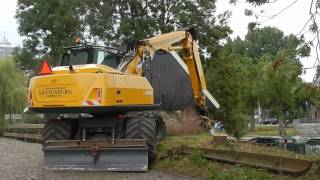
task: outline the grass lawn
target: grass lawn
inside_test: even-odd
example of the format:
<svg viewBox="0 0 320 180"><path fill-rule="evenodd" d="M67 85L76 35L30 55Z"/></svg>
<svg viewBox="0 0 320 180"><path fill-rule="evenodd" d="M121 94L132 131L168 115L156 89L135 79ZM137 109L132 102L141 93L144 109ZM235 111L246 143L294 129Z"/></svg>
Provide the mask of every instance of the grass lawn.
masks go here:
<svg viewBox="0 0 320 180"><path fill-rule="evenodd" d="M160 170L176 172L189 175L201 179L217 179L236 180L255 179L259 179L263 180L268 179L296 179L295 177L289 176L283 176L269 172L265 170L242 166L213 162L202 158L200 153L185 156L179 155L172 155L168 157L168 152L176 147L183 145L198 147L232 149L239 151L253 152L257 153L273 155L280 155L286 157L290 157L313 160L320 160L320 156L302 155L291 152L284 151L278 147L267 147L238 142L231 142L224 145L216 146L211 143L212 137L206 133L199 133L197 134L188 134L168 136L165 140L161 141L158 146L158 158L152 168ZM298 177L298 179L320 179L320 176L313 175L314 169L312 169L308 174Z"/></svg>
<svg viewBox="0 0 320 180"><path fill-rule="evenodd" d="M252 135L263 136L278 136L279 134L278 130L278 126L256 126L255 131L253 132L248 132L247 136L248 135ZM288 127L287 129L286 127L286 132L287 136L293 136L297 134L293 128L292 127Z"/></svg>

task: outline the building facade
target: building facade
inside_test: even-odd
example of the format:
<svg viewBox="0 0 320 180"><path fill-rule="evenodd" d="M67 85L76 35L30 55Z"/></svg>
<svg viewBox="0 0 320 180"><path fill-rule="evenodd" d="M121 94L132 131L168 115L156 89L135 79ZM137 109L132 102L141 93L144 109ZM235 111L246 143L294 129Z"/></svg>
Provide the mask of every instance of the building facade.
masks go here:
<svg viewBox="0 0 320 180"><path fill-rule="evenodd" d="M6 38L4 35L0 40L0 59L5 57L10 56L14 49L11 44Z"/></svg>

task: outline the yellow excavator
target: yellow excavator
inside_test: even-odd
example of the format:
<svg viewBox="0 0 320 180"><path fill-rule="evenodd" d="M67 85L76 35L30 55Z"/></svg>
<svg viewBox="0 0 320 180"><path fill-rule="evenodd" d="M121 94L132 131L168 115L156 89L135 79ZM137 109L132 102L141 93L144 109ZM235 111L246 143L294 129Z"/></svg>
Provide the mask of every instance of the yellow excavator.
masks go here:
<svg viewBox="0 0 320 180"><path fill-rule="evenodd" d="M159 112L161 110L179 110L187 106L195 106L200 112L205 113L212 108L219 108L219 105L206 88L206 84L200 59L195 29L190 28L155 36L148 39L132 41L128 44L126 52L116 48L101 46L81 45L66 47L56 67L51 68L47 61L43 62L39 75L31 79L29 89L27 113L40 113L45 114L47 118L43 132L43 149L47 168L52 169L68 169L102 171L147 171L149 163L156 158L156 147L157 141L165 137L165 124Z"/></svg>

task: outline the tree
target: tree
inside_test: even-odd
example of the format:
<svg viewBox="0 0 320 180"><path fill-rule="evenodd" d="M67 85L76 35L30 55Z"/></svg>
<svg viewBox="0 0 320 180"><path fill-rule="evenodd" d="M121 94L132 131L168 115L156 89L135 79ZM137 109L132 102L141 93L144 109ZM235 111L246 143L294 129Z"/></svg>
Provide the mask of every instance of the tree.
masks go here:
<svg viewBox="0 0 320 180"><path fill-rule="evenodd" d="M303 57L309 56L310 52L310 45L302 39L299 39L295 36L291 34L287 36L280 30L274 27L267 27L269 26L261 28L256 28L249 30L245 37L245 43L246 49L243 50L242 54L256 59L264 55L268 54L274 56L281 50L286 49L287 52L290 59L298 62L300 58Z"/></svg>
<svg viewBox="0 0 320 180"><path fill-rule="evenodd" d="M80 34L81 28L81 17L82 13L81 9L82 5L82 1L73 0L63 1L59 1L51 0L47 1L37 0L19 0L18 3L16 14L19 26L18 28L20 35L26 37L26 40L24 42L24 46L32 52L37 55L42 54L49 52L54 55L61 50L62 45L72 45L74 41L74 37Z"/></svg>
<svg viewBox="0 0 320 180"><path fill-rule="evenodd" d="M320 91L318 86L314 84L310 83L302 82L300 82L295 86L294 91L294 96L295 94L294 102L295 100L294 105L292 113L288 114L290 119L295 119L299 117L302 117L307 116L309 111L312 107L312 106L319 107L320 105Z"/></svg>
<svg viewBox="0 0 320 180"><path fill-rule="evenodd" d="M241 137L245 134L247 125L246 119L246 115L244 110L244 106L240 90L244 87L242 82L242 78L244 74L240 63L238 59L234 58L226 51L221 51L210 64L206 72L206 78L209 90L214 96L220 104L220 109L218 109L213 113L214 119L222 122L227 132L237 138Z"/></svg>
<svg viewBox="0 0 320 180"><path fill-rule="evenodd" d="M273 112L279 121L279 131L280 136L284 136L283 122L287 119L286 116L291 111L294 104L294 89L296 85L299 81L299 72L301 67L296 62L290 61L286 54L280 52L278 56L267 68L267 77L266 81L267 85L264 92L266 96L265 106Z"/></svg>
<svg viewBox="0 0 320 180"><path fill-rule="evenodd" d="M215 12L215 1L191 0L164 1L148 0L84 0L78 1L74 0L66 1L62 1L50 0L46 1L36 0L18 0L17 16L19 27L19 31L21 35L27 37L24 46L36 55L42 55L50 52L51 55L56 55L63 45L67 45L72 44L73 38L77 35L82 35L84 40L100 40L105 42L109 45L115 45L119 46L124 45L129 41L133 39L143 39L159 33L163 33L185 27L194 26L198 29L198 38L203 51L210 55L216 52L221 46L219 40L226 38L231 31L226 24L226 20L229 16L228 12L218 15L219 20L214 16Z"/></svg>
<svg viewBox="0 0 320 180"><path fill-rule="evenodd" d="M262 61L266 62L265 67L265 74L266 74L263 91L260 91L263 98L259 97L259 99L263 101L263 106L269 109L277 116L280 121L280 135L284 135L283 129L282 124L283 125L282 121L287 119L288 114L293 112L296 105L295 102L295 96L294 89L302 80L298 77L302 72L302 66L299 59L302 57L308 56L310 52L310 48L305 41L299 39L292 35L286 36L280 30L269 27L264 28L257 28L249 32L246 36L246 42L248 47L245 53L248 56L256 60L258 65Z"/></svg>
<svg viewBox="0 0 320 180"><path fill-rule="evenodd" d="M243 86L245 86L241 90L241 92L246 109L247 114L250 119L250 131L254 131L255 129L255 112L259 107L263 101L264 100L263 91L265 85L264 78L264 73L265 61L261 60L257 63L254 63L253 59L249 58L243 58L242 63L243 68L244 68L246 73L242 80Z"/></svg>
<svg viewBox="0 0 320 180"><path fill-rule="evenodd" d="M280 119L284 119L286 112L294 113L301 105L296 102L297 95L295 89L298 84L302 82L299 76L302 72L301 65L299 59L309 54L310 49L302 46L306 43L300 40L293 35L285 36L282 31L272 27L267 27L263 28L255 28L248 32L244 40L237 38L233 40L229 40L224 47L225 57L216 58L212 65L209 65L206 72L208 85L213 94L227 109L218 110L216 115L220 118L219 111L224 113L233 112L236 108L240 117L251 117L250 126L254 131L254 113L259 104L266 109L270 109ZM218 91L218 89L224 87L234 89L238 92L228 92ZM232 75L224 76L228 69L234 71ZM240 103L236 103L235 99L239 99ZM216 65L220 60L223 64ZM278 98L279 94L283 97ZM228 122L228 124L236 122ZM225 59L228 59L227 63Z"/></svg>
<svg viewBox="0 0 320 180"><path fill-rule="evenodd" d="M3 118L5 113L21 113L26 104L26 93L27 91L24 85L25 82L23 73L17 68L14 62L11 58L6 58L8 59L4 59L0 60L0 120Z"/></svg>
<svg viewBox="0 0 320 180"><path fill-rule="evenodd" d="M198 32L199 43L202 48L207 48L209 52L214 53L219 45L219 40L228 36L231 31L226 25L226 20L230 14L226 13L219 15L219 23L216 19L215 14L215 1L190 0L164 1L151 0L147 1L136 0L130 1L126 0L116 1L106 1L94 0L89 6L88 20L86 21L91 28L92 35L100 37L102 39L106 40L111 44L121 45L126 43L132 39L141 39L152 36L159 33L166 33L181 28L195 26Z"/></svg>
<svg viewBox="0 0 320 180"><path fill-rule="evenodd" d="M13 55L13 59L17 66L22 70L29 71L31 70L35 72L39 69L39 63L40 61L38 59L34 58L33 54L28 49L24 48L15 47L13 52L12 55Z"/></svg>

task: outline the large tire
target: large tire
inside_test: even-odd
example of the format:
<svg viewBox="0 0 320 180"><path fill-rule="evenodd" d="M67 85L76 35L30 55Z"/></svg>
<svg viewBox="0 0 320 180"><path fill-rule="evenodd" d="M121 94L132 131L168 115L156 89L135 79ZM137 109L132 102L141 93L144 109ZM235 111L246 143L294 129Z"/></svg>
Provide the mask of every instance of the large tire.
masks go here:
<svg viewBox="0 0 320 180"><path fill-rule="evenodd" d="M70 120L57 119L53 119L51 120L47 120L45 124L45 126L42 133L43 142L45 142L48 140L69 140L72 138L73 126L73 122Z"/></svg>
<svg viewBox="0 0 320 180"><path fill-rule="evenodd" d="M146 112L140 112L135 114L131 117L127 119L126 125L125 138L128 139L147 139L148 151L150 163L151 162L156 158L156 121L152 113Z"/></svg>

